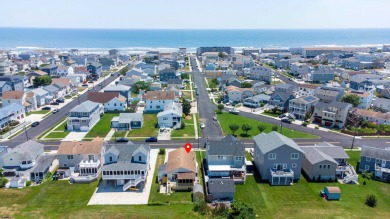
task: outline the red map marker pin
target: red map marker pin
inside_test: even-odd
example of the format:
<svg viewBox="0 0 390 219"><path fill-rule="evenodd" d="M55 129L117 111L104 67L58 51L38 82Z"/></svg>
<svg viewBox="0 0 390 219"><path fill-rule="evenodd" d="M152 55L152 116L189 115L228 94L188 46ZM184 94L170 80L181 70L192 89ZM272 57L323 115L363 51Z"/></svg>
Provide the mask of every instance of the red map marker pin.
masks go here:
<svg viewBox="0 0 390 219"><path fill-rule="evenodd" d="M192 148L192 145L190 143L186 143L184 146L184 148L188 154L191 150Z"/></svg>

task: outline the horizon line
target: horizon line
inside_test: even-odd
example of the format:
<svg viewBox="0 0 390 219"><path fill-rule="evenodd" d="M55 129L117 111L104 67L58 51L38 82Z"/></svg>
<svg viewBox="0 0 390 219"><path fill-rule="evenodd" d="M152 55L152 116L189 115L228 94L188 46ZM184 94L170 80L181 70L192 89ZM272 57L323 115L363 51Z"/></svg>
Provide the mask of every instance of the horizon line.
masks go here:
<svg viewBox="0 0 390 219"><path fill-rule="evenodd" d="M7 29L5 28L14 29L69 29L80 30L84 29L93 30L217 30L215 31L222 30L276 30L361 30L366 29L371 30L390 29L390 27L357 27L359 28L353 27L352 28L346 27L324 28L108 28L104 27L100 28L92 27L8 27L0 26L1 29Z"/></svg>

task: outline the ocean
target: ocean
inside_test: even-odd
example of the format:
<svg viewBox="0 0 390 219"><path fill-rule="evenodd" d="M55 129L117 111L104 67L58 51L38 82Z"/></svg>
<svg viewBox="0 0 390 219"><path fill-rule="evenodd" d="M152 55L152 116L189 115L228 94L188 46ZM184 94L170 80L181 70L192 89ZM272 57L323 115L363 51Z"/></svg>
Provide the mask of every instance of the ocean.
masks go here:
<svg viewBox="0 0 390 219"><path fill-rule="evenodd" d="M293 29L287 30L165 30L155 29L151 30L135 29L59 29L37 28L0 28L0 49L14 49L18 50L46 48L51 49L66 50L72 48L76 48L93 51L102 51L113 48L129 51L143 51L152 49L163 50L174 50L180 47L185 47L190 51L195 51L196 48L202 46L229 46L237 48L250 47L292 47L315 46L356 46L367 45L380 47L381 45L390 43L390 29L321 29L299 30Z"/></svg>

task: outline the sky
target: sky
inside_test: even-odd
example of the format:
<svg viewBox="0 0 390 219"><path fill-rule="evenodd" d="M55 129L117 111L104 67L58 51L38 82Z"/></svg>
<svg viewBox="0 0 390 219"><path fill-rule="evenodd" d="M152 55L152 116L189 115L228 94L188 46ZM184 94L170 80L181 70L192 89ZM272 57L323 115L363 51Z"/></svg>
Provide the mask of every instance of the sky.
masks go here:
<svg viewBox="0 0 390 219"><path fill-rule="evenodd" d="M130 29L318 29L341 28L390 28L390 18L389 14L390 0L194 0L190 1L182 0L70 0L63 1L52 0L18 0L17 4L13 1L3 1L0 8L0 27L38 27L61 28L97 28Z"/></svg>

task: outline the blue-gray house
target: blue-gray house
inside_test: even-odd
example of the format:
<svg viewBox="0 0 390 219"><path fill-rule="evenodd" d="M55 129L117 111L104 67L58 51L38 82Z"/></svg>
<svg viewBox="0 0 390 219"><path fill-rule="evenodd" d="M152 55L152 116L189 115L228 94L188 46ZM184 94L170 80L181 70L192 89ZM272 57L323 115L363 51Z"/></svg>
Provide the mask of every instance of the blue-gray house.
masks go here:
<svg viewBox="0 0 390 219"><path fill-rule="evenodd" d="M87 65L87 69L90 73L92 76L93 77L100 77L102 73L102 64L101 64L97 62L92 62Z"/></svg>
<svg viewBox="0 0 390 219"><path fill-rule="evenodd" d="M54 65L47 65L41 68L41 70L45 72L49 75L56 75L57 73L58 66Z"/></svg>
<svg viewBox="0 0 390 219"><path fill-rule="evenodd" d="M180 79L180 77L179 77L174 69L169 69L168 68L161 70L159 73L160 78L160 82L165 83L167 83L169 79Z"/></svg>
<svg viewBox="0 0 390 219"><path fill-rule="evenodd" d="M374 178L383 181L390 182L390 149L388 148L382 149L384 148L378 148L366 146L362 146L361 149L360 159L359 164L359 171L365 171L370 172L374 174Z"/></svg>

